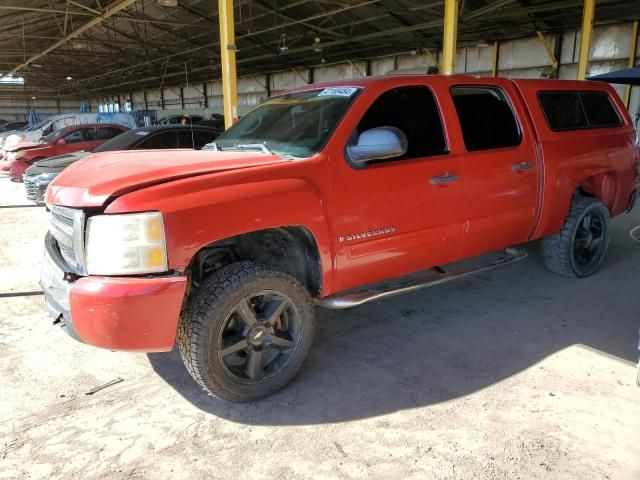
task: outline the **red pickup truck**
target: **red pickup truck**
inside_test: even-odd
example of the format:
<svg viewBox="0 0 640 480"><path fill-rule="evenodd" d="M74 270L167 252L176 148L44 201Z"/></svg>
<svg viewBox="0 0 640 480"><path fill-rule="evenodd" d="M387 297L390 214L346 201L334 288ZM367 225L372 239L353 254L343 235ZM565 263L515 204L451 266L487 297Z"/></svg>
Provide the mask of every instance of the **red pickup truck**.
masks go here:
<svg viewBox="0 0 640 480"><path fill-rule="evenodd" d="M608 247L610 218L634 207L638 165L632 121L614 90L606 84L570 81L426 76L390 76L308 86L272 97L241 119L204 151L106 152L70 166L48 187L46 198L51 220L41 281L47 308L59 324L80 341L103 348L147 352L172 350L176 341L188 371L209 392L229 401L250 401L280 389L294 377L311 347L315 329L314 306L344 308L453 279L522 258L525 253L510 246L541 238L545 264L551 271L573 277L588 277L600 267ZM502 256L471 267L460 266L463 259L507 248Z"/></svg>

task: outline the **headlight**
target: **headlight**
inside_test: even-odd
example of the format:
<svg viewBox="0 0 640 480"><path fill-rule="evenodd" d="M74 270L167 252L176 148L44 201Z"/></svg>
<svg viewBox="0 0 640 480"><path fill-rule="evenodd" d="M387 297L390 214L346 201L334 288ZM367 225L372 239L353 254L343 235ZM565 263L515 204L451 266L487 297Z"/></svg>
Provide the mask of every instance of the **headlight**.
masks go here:
<svg viewBox="0 0 640 480"><path fill-rule="evenodd" d="M53 172L49 173L43 173L33 175L36 176L38 181L50 181L54 179L58 174L57 172ZM28 169L27 172L28 174Z"/></svg>
<svg viewBox="0 0 640 480"><path fill-rule="evenodd" d="M86 270L89 275L121 275L166 272L168 268L163 220L161 212L148 212L146 213L103 215L93 216L88 219L86 237Z"/></svg>
<svg viewBox="0 0 640 480"><path fill-rule="evenodd" d="M23 150L19 150L21 151L13 152L9 153L8 158L9 161L17 160L24 156L26 152Z"/></svg>
<svg viewBox="0 0 640 480"><path fill-rule="evenodd" d="M15 135L10 135L5 141L3 148L7 149L23 141L24 137L23 136Z"/></svg>

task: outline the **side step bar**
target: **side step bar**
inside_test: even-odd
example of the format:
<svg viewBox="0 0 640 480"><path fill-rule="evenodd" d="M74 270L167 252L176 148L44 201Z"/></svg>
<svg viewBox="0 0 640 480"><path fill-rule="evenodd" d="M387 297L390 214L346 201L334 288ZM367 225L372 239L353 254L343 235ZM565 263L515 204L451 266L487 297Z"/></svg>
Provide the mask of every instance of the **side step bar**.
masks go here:
<svg viewBox="0 0 640 480"><path fill-rule="evenodd" d="M527 257L526 251L510 248L505 250L505 254L495 260L479 265L474 265L452 270L448 272L440 267L436 267L421 274L413 274L411 280L405 280L401 277L386 283L381 283L373 285L368 288L347 291L316 300L316 305L329 309L343 309L355 307L373 301L414 291L420 289L437 285L453 280L463 278L521 260Z"/></svg>

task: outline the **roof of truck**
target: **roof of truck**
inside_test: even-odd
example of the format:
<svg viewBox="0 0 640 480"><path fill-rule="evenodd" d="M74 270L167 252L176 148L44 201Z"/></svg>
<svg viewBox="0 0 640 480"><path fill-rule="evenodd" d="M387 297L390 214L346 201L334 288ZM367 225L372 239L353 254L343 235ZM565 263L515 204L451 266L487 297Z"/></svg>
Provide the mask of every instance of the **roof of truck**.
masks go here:
<svg viewBox="0 0 640 480"><path fill-rule="evenodd" d="M358 87L365 88L371 86L387 85L391 86L395 83L405 84L409 81L418 81L433 84L441 84L448 85L468 81L477 84L480 79L488 85L509 82L531 89L579 89L602 90L608 89L608 85L602 82L554 79L512 79L500 77L457 75L399 74L374 76L311 84L303 87L288 90L279 94L291 92L320 89L334 87Z"/></svg>

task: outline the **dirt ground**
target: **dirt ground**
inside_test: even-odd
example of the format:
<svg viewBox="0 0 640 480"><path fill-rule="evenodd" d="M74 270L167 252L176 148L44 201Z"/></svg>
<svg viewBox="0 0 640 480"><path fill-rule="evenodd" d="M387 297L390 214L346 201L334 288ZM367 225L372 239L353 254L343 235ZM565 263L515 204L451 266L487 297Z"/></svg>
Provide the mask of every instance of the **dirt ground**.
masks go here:
<svg viewBox="0 0 640 480"><path fill-rule="evenodd" d="M544 271L535 243L527 247L530 255L525 261L468 279L342 312L319 311L319 334L314 349L297 380L285 390L259 403L232 405L206 396L189 377L175 352L150 355L103 351L77 343L53 325L43 310L37 280L46 220L43 208L26 206L20 185L0 177L0 438L0 479L46 478L223 479L231 478L331 479L640 479L640 388L636 387L634 364L640 319L640 245L628 233L640 220L638 211L615 220L610 253L600 273L582 281L561 278ZM116 378L124 380L89 396L84 393Z"/></svg>

